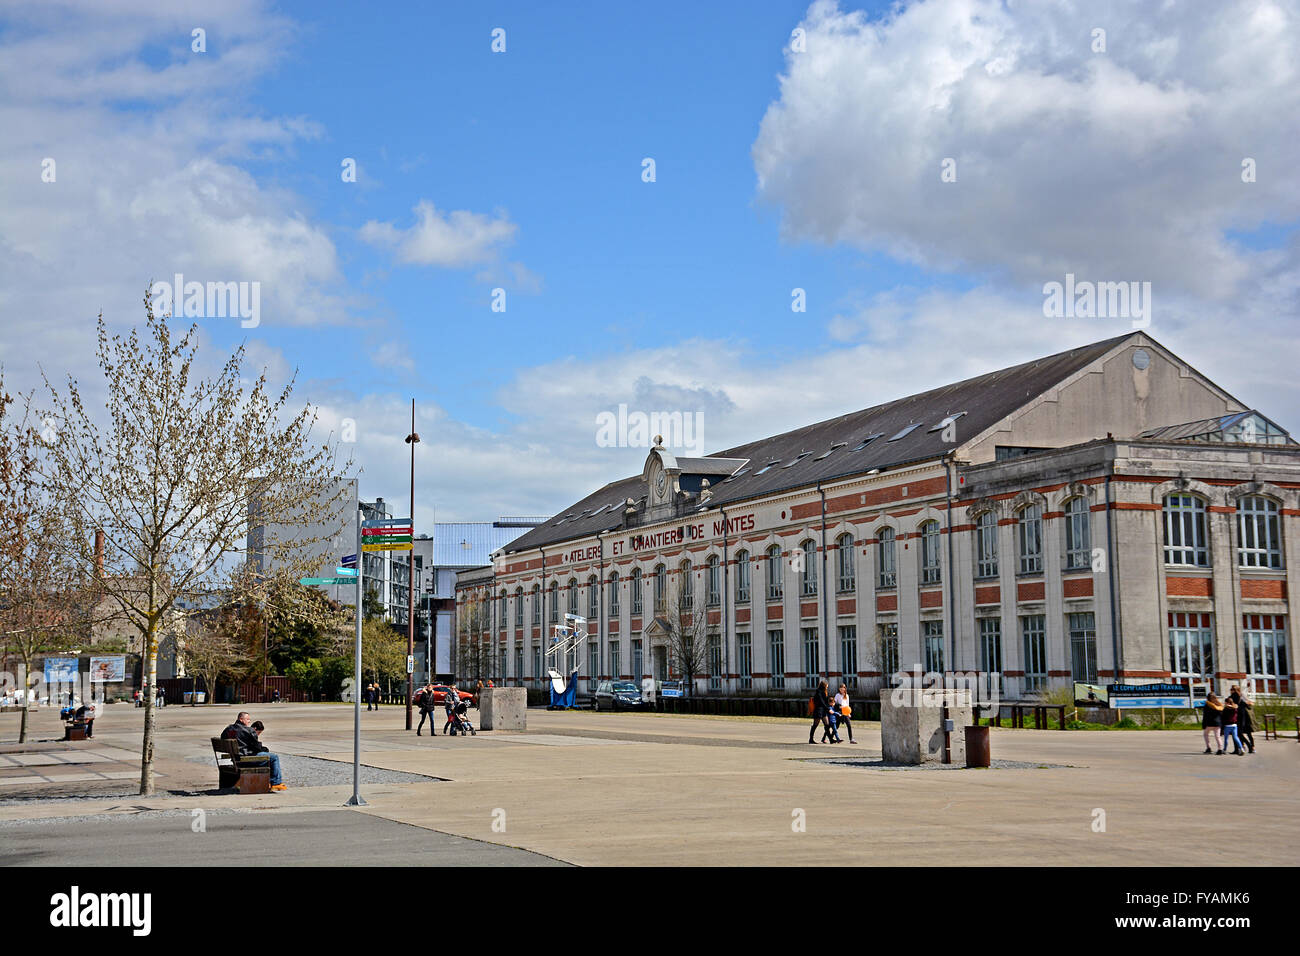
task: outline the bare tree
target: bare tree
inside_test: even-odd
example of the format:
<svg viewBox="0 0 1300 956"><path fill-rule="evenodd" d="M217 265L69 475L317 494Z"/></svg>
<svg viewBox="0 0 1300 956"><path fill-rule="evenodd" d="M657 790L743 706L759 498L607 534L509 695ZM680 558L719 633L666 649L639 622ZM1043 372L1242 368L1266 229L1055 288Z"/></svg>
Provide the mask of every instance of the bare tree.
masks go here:
<svg viewBox="0 0 1300 956"><path fill-rule="evenodd" d="M338 514L346 488L336 457L337 446L312 437L315 416L309 407L291 412L292 379L278 394L269 390L265 372L246 388L243 346L235 350L213 376L201 378L195 362L199 330L194 324L175 342L166 316L157 317L146 293L143 337L135 327L125 336L111 334L99 316L97 355L107 390L103 417L86 408L78 383L70 378L63 392L46 379L58 435L50 450L52 487L71 530L71 556L84 568L97 562L89 543L97 528L105 532L104 572L97 585L138 635L149 688L156 687L159 634L181 610L181 599L209 592L225 579L232 556L241 554L256 532L259 560L297 576L305 575L328 535L312 536L306 529L319 528ZM152 693L146 697L139 792L152 794L155 718Z"/></svg>
<svg viewBox="0 0 1300 956"><path fill-rule="evenodd" d="M709 635L706 611L697 600L693 589L686 588L675 582L669 585L667 605L670 614L664 619L667 626L668 665L671 671L682 675L690 691L694 692L694 678L707 672Z"/></svg>
<svg viewBox="0 0 1300 956"><path fill-rule="evenodd" d="M491 677L493 669L492 661L489 611L484 599L473 597L457 608L458 644L454 667L459 678L471 681Z"/></svg>
<svg viewBox="0 0 1300 956"><path fill-rule="evenodd" d="M247 664L247 642L239 639L239 631L247 628L249 622L242 619L238 609L227 606L205 614L192 616L188 621L179 649L186 670L203 679L205 691L205 703L211 703L218 679L223 672L234 673ZM197 703L198 686L196 681L192 701Z"/></svg>

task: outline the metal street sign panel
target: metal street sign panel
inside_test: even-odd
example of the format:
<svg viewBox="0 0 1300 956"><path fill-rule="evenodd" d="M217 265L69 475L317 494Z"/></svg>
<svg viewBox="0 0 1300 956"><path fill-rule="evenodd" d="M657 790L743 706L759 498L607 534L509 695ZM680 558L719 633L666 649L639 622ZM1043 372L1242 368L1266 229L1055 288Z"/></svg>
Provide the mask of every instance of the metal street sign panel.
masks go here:
<svg viewBox="0 0 1300 956"><path fill-rule="evenodd" d="M411 655L407 655L407 675L412 674L414 669L414 657Z"/></svg>
<svg viewBox="0 0 1300 956"><path fill-rule="evenodd" d="M412 550L413 546L409 539L404 543L391 543L363 544L362 549L365 552L371 552L395 550Z"/></svg>
<svg viewBox="0 0 1300 956"><path fill-rule="evenodd" d="M339 585L354 585L358 582L356 577L325 577L319 578L308 577L299 579L301 584L306 585L326 586Z"/></svg>
<svg viewBox="0 0 1300 956"><path fill-rule="evenodd" d="M341 565L349 567L356 567L358 558L357 554L344 555L341 561Z"/></svg>
<svg viewBox="0 0 1300 956"><path fill-rule="evenodd" d="M363 530L366 529L390 527L410 527L413 521L409 518L400 518L396 519L379 519L364 521L362 525Z"/></svg>
<svg viewBox="0 0 1300 956"><path fill-rule="evenodd" d="M336 574L340 576L352 577L354 578L358 576L358 570L354 567L347 567L341 566L336 568Z"/></svg>
<svg viewBox="0 0 1300 956"><path fill-rule="evenodd" d="M1107 689L1110 708L1145 708L1168 707L1188 708L1192 707L1189 689L1186 685L1153 683L1138 685L1111 684Z"/></svg>

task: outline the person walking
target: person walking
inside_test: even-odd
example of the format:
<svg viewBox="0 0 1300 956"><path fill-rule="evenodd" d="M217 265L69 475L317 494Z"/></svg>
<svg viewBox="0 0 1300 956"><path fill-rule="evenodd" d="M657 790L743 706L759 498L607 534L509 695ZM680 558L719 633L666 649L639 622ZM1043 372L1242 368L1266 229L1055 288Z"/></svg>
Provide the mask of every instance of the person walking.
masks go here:
<svg viewBox="0 0 1300 956"><path fill-rule="evenodd" d="M443 730L443 735L447 735L449 728L453 726L455 710L459 700L459 694L453 683L448 686L444 698L444 703L446 718Z"/></svg>
<svg viewBox="0 0 1300 956"><path fill-rule="evenodd" d="M819 725L824 728L822 742L826 741L829 734L832 742L838 742L838 738L833 737L834 732L830 724L830 717L831 705L828 695L828 681L822 680L819 684L812 700L813 720L809 734L809 744L818 743L814 738L815 733Z"/></svg>
<svg viewBox="0 0 1300 956"><path fill-rule="evenodd" d="M847 730L850 744L856 744L853 734L851 721L852 711L847 685L841 684L839 690L834 699L834 710L838 717L838 723L842 724Z"/></svg>
<svg viewBox="0 0 1300 956"><path fill-rule="evenodd" d="M1204 704L1202 719L1203 737L1206 747L1204 754L1210 754L1215 751L1218 755L1223 753L1223 743L1220 729L1221 725L1223 704L1214 693L1209 693ZM1211 748L1211 738L1215 744Z"/></svg>
<svg viewBox="0 0 1300 956"><path fill-rule="evenodd" d="M1237 704L1229 697L1223 700L1223 708L1222 713L1223 749L1219 753L1225 753L1230 736L1235 746L1234 755L1243 755L1237 724Z"/></svg>
<svg viewBox="0 0 1300 956"><path fill-rule="evenodd" d="M433 735L434 719L432 715L434 711L434 703L433 684L428 682L419 693L418 703L420 714L420 719L417 729L417 736L422 736L421 732L427 718Z"/></svg>
<svg viewBox="0 0 1300 956"><path fill-rule="evenodd" d="M1255 745L1253 735L1253 703L1242 695L1239 687L1235 685L1231 688L1230 697L1237 705L1237 728L1239 739L1247 748L1247 752L1251 754L1255 753Z"/></svg>

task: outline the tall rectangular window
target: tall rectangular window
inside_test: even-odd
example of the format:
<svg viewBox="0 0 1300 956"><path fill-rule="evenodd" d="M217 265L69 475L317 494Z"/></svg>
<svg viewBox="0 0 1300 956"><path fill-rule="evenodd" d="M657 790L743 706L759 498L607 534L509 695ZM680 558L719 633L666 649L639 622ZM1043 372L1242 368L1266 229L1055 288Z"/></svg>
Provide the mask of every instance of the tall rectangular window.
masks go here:
<svg viewBox="0 0 1300 956"><path fill-rule="evenodd" d="M611 640L609 646L610 678L616 680L621 678L621 644L619 640Z"/></svg>
<svg viewBox="0 0 1300 956"><path fill-rule="evenodd" d="M998 573L997 548L997 540L998 530L995 512L985 511L976 519L975 536L976 576L983 578L996 577Z"/></svg>
<svg viewBox="0 0 1300 956"><path fill-rule="evenodd" d="M710 634L708 648L709 666L709 688L714 691L721 690L723 677L721 641L718 634Z"/></svg>
<svg viewBox="0 0 1300 956"><path fill-rule="evenodd" d="M1286 626L1285 615L1243 615L1244 662L1248 679L1256 683L1256 693L1281 694L1283 682L1289 679Z"/></svg>
<svg viewBox="0 0 1300 956"><path fill-rule="evenodd" d="M856 584L854 542L852 534L845 534L839 537L837 552L838 588L839 592L851 592L855 590Z"/></svg>
<svg viewBox="0 0 1300 956"><path fill-rule="evenodd" d="M896 574L895 533L892 528L885 528L880 531L877 541L878 561L878 586L882 589L896 587Z"/></svg>
<svg viewBox="0 0 1300 956"><path fill-rule="evenodd" d="M658 565L655 570L654 575L654 591L653 595L654 603L654 612L661 615L665 610L665 602L667 575L667 571L665 565Z"/></svg>
<svg viewBox="0 0 1300 956"><path fill-rule="evenodd" d="M641 615L643 611L643 578L639 569L633 571L631 588L632 590L632 595L631 599L632 603L631 612L634 615Z"/></svg>
<svg viewBox="0 0 1300 956"><path fill-rule="evenodd" d="M609 615L612 620L617 620L620 614L620 607L619 602L621 581L618 574L614 573L611 578L609 584Z"/></svg>
<svg viewBox="0 0 1300 956"><path fill-rule="evenodd" d="M753 681L753 654L751 633L746 632L737 633L737 665L740 688L746 690L752 689Z"/></svg>
<svg viewBox="0 0 1300 956"><path fill-rule="evenodd" d="M1257 496L1241 498L1237 507L1239 541L1238 554L1240 567L1249 568L1281 569L1283 565L1278 505L1272 500Z"/></svg>
<svg viewBox="0 0 1300 956"><path fill-rule="evenodd" d="M589 641L588 652L588 675L590 680L597 680L601 677L600 670L600 664L599 645L597 641Z"/></svg>
<svg viewBox="0 0 1300 956"><path fill-rule="evenodd" d="M524 650L522 644L516 644L515 649L515 679L521 682L524 676Z"/></svg>
<svg viewBox="0 0 1300 956"><path fill-rule="evenodd" d="M522 589L516 591L514 606L514 624L517 629L523 627L523 606L524 602Z"/></svg>
<svg viewBox="0 0 1300 956"><path fill-rule="evenodd" d="M766 566L767 582L767 600L777 600L783 597L783 571L781 549L779 545L774 545L768 549Z"/></svg>
<svg viewBox="0 0 1300 956"><path fill-rule="evenodd" d="M801 596L812 596L818 594L818 575L819 571L816 546L814 542L809 540L801 547L803 565L800 577L801 583Z"/></svg>
<svg viewBox="0 0 1300 956"><path fill-rule="evenodd" d="M923 523L920 530L921 540L921 584L927 584L939 583L941 579L940 556L940 535L938 522L933 520Z"/></svg>
<svg viewBox="0 0 1300 956"><path fill-rule="evenodd" d="M531 623L538 626L541 622L541 589L535 585L532 591L532 600Z"/></svg>
<svg viewBox="0 0 1300 956"><path fill-rule="evenodd" d="M1208 567L1210 562L1206 526L1205 504L1201 499L1191 495L1172 494L1165 497L1163 510L1165 550L1165 564Z"/></svg>
<svg viewBox="0 0 1300 956"><path fill-rule="evenodd" d="M1045 635L1045 617L1041 615L1027 615L1020 618L1024 652L1024 688L1027 693L1046 689L1048 679Z"/></svg>
<svg viewBox="0 0 1300 956"><path fill-rule="evenodd" d="M1169 634L1169 654L1171 678L1177 682L1186 681L1200 682L1211 679L1214 671L1214 644L1210 613L1179 613L1168 614Z"/></svg>
<svg viewBox="0 0 1300 956"><path fill-rule="evenodd" d="M544 674L542 666L542 651L540 646L534 645L533 650L533 678L540 683L542 681Z"/></svg>
<svg viewBox="0 0 1300 956"><path fill-rule="evenodd" d="M857 639L857 629L855 625L839 626L840 656L842 677L843 683L849 688L854 690L857 686L858 660Z"/></svg>
<svg viewBox="0 0 1300 956"><path fill-rule="evenodd" d="M805 688L816 689L820 676L820 655L819 634L817 628L803 628L801 632L802 642L802 660L804 675Z"/></svg>
<svg viewBox="0 0 1300 956"><path fill-rule="evenodd" d="M922 626L922 639L926 671L940 673L944 672L944 649L943 626L942 621L923 621Z"/></svg>
<svg viewBox="0 0 1300 956"><path fill-rule="evenodd" d="M1065 503L1064 510L1066 549L1066 570L1089 570L1092 562L1090 532L1090 507L1086 498L1080 496L1072 498Z"/></svg>
<svg viewBox="0 0 1300 956"><path fill-rule="evenodd" d="M708 606L716 606L720 605L721 583L722 576L720 560L716 555L709 559L707 566L707 593L706 598Z"/></svg>
<svg viewBox="0 0 1300 956"><path fill-rule="evenodd" d="M988 685L991 689L996 688L1000 697L1002 688L1002 651L1000 627L1001 621L995 617L986 617L978 619L980 643L980 670L988 676Z"/></svg>
<svg viewBox="0 0 1300 956"><path fill-rule="evenodd" d="M598 584L596 578L592 577L588 582L587 593L587 603L588 607L587 614L588 619L593 622L597 620L599 615L599 605Z"/></svg>
<svg viewBox="0 0 1300 956"><path fill-rule="evenodd" d="M898 628L896 623L880 624L879 647L882 675L886 686L895 686L899 679L900 670Z"/></svg>
<svg viewBox="0 0 1300 956"><path fill-rule="evenodd" d="M1067 621L1070 645L1073 681L1093 684L1097 683L1096 639L1094 615L1091 611L1083 613L1072 613L1067 616Z"/></svg>
<svg viewBox="0 0 1300 956"><path fill-rule="evenodd" d="M643 643L641 639L633 639L631 642L631 652L632 678L637 681L643 680L644 674Z"/></svg>
<svg viewBox="0 0 1300 956"><path fill-rule="evenodd" d="M736 557L736 603L746 603L750 602L751 564L748 552L742 551Z"/></svg>
<svg viewBox="0 0 1300 956"><path fill-rule="evenodd" d="M783 689L785 685L785 673L784 636L782 630L768 630L768 652L770 675L769 684L772 689Z"/></svg>
<svg viewBox="0 0 1300 956"><path fill-rule="evenodd" d="M1019 549L1019 570L1021 574L1041 573L1043 569L1042 538L1042 511L1039 505L1029 505L1021 510L1017 526Z"/></svg>

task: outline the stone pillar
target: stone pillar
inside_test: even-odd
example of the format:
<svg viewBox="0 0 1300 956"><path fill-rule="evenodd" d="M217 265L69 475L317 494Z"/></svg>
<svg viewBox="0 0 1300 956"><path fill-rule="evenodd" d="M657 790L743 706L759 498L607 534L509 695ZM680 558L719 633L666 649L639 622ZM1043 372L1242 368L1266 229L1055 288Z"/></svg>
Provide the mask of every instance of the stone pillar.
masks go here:
<svg viewBox="0 0 1300 956"><path fill-rule="evenodd" d="M924 689L906 687L892 690L884 689L880 691L882 749L884 762L917 765L927 762L942 762L944 755L943 709L946 704L953 727L949 737L950 762L959 765L965 764L965 740L963 728L973 722L970 694L967 690Z"/></svg>
<svg viewBox="0 0 1300 956"><path fill-rule="evenodd" d="M521 687L494 687L484 689L480 696L479 706L481 730L526 730L526 689Z"/></svg>

